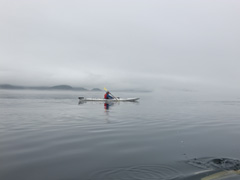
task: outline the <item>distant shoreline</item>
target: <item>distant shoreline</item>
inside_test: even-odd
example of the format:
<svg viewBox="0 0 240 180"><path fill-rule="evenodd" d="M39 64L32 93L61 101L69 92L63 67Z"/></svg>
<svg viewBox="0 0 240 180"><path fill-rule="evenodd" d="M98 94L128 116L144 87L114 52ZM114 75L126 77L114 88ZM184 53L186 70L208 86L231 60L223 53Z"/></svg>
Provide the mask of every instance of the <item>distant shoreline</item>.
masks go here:
<svg viewBox="0 0 240 180"><path fill-rule="evenodd" d="M20 86L8 84L0 84L0 89L9 90L63 90L80 91L102 91L102 90L98 88L94 88L90 90L82 87L73 87L68 85L64 85L48 86Z"/></svg>
<svg viewBox="0 0 240 180"><path fill-rule="evenodd" d="M73 87L68 85L64 85L48 86L21 86L9 84L0 84L0 90L51 90L68 91L78 91L95 92L100 92L104 91L99 88L95 88L89 89L82 87ZM148 90L134 89L122 89L120 90L112 90L110 91L119 92L143 92L147 93L148 92L153 92Z"/></svg>

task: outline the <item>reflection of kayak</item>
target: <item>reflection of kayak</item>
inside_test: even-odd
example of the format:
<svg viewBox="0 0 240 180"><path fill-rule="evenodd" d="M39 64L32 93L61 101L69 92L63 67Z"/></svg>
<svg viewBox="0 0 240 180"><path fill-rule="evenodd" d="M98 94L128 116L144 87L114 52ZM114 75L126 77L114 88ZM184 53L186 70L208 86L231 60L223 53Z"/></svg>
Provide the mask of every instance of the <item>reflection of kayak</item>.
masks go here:
<svg viewBox="0 0 240 180"><path fill-rule="evenodd" d="M122 98L110 99L96 98L91 98L79 97L78 99L81 101L98 101L109 102L113 102L124 101L127 102L125 101L133 102L138 100L141 98Z"/></svg>

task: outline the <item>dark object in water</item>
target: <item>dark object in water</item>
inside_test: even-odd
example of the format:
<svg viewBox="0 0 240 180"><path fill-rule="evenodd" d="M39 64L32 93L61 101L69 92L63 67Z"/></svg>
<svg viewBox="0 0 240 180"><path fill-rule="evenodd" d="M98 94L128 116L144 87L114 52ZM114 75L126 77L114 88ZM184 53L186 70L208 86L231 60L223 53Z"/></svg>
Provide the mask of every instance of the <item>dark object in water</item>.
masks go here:
<svg viewBox="0 0 240 180"><path fill-rule="evenodd" d="M223 170L240 170L240 161L235 159L225 158L205 158L195 159L197 158L190 160L189 159L188 163L195 166L205 169L213 169L218 170L216 169Z"/></svg>

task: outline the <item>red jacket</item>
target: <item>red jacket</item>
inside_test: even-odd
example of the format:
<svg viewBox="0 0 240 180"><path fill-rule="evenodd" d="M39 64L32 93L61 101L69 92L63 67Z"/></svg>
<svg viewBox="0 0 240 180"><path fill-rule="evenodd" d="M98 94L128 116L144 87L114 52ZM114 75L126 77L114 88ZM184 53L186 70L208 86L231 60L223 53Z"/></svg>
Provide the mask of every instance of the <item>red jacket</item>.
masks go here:
<svg viewBox="0 0 240 180"><path fill-rule="evenodd" d="M104 99L108 99L107 94L107 92L104 96Z"/></svg>

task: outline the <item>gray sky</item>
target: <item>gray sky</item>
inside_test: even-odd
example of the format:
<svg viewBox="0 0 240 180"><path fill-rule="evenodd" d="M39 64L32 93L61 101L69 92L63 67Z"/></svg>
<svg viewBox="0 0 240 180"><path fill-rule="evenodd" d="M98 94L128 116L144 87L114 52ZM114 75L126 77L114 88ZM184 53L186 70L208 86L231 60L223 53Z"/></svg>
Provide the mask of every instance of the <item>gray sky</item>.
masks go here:
<svg viewBox="0 0 240 180"><path fill-rule="evenodd" d="M45 85L68 84L72 86L122 88L143 88L152 89L163 86L196 87L204 86L240 88L240 5L240 0L83 0L0 0L0 83L7 83L21 85Z"/></svg>

